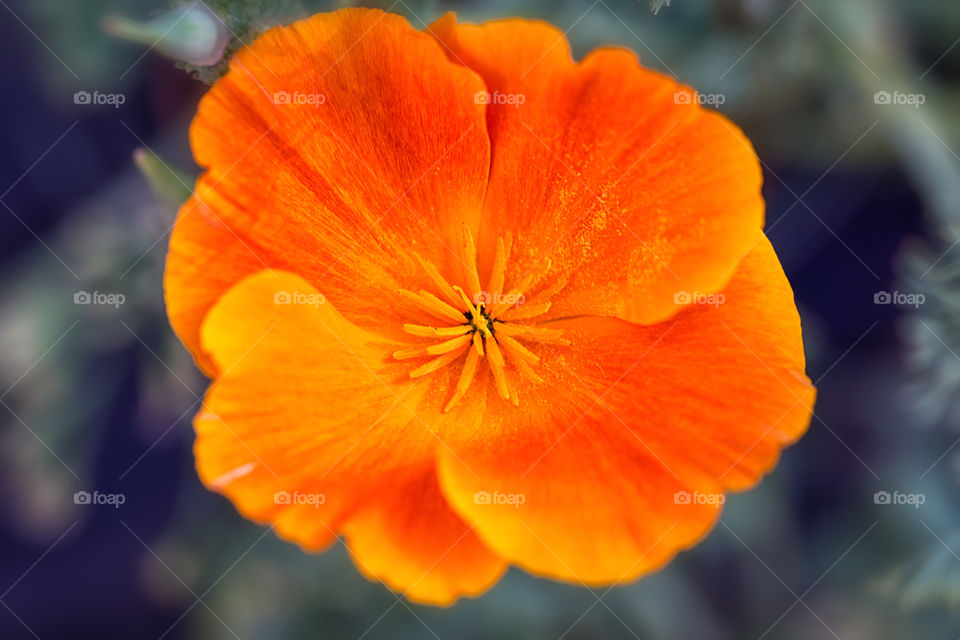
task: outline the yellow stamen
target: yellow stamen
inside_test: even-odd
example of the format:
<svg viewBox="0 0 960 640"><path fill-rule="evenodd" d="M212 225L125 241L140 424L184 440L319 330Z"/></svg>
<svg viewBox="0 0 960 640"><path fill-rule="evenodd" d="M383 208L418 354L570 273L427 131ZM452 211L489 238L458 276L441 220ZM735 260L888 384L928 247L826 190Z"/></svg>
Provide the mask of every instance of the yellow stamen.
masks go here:
<svg viewBox="0 0 960 640"><path fill-rule="evenodd" d="M461 246L464 264L464 271L467 281L467 286L468 290L472 296L476 296L480 294L481 290L477 265L477 258L476 247L473 236L466 224L462 224Z"/></svg>
<svg viewBox="0 0 960 640"><path fill-rule="evenodd" d="M445 337L462 335L472 331L472 327L467 323L451 327L436 328L421 325L409 324L404 324L404 331L419 337Z"/></svg>
<svg viewBox="0 0 960 640"><path fill-rule="evenodd" d="M548 299L554 296L566 286L569 281L569 275L564 275L559 277L548 287L537 293L535 297Z"/></svg>
<svg viewBox="0 0 960 640"><path fill-rule="evenodd" d="M540 358L535 354L530 351L519 342L510 336L504 335L499 335L497 339L503 350L512 357L526 362L533 365L539 364Z"/></svg>
<svg viewBox="0 0 960 640"><path fill-rule="evenodd" d="M505 399L509 399L510 395L510 389L506 378L505 365L505 361L496 340L492 339L487 341L488 362L490 366L500 396Z"/></svg>
<svg viewBox="0 0 960 640"><path fill-rule="evenodd" d="M487 295L494 296L502 292L505 283L506 265L507 256L505 244L502 237L498 239L493 266L487 290Z"/></svg>
<svg viewBox="0 0 960 640"><path fill-rule="evenodd" d="M410 372L410 378L416 378L421 377L438 369L456 360L467 349L466 345L457 350L451 351L437 358Z"/></svg>
<svg viewBox="0 0 960 640"><path fill-rule="evenodd" d="M398 360L412 359L413 358L422 357L428 355L426 349L423 347L410 347L393 352L393 357Z"/></svg>
<svg viewBox="0 0 960 640"><path fill-rule="evenodd" d="M459 379L457 383L453 397L448 401L443 410L444 413L448 413L459 400L465 395L471 384L476 372L480 357L475 350L469 350Z"/></svg>
<svg viewBox="0 0 960 640"><path fill-rule="evenodd" d="M548 298L563 288L567 279L559 278L536 295L537 302L517 305L550 273L551 265L549 258L544 258L504 295L508 261L511 255L513 238L509 232L497 239L486 292L481 292L475 240L467 226L463 225L460 238L464 267L465 287L451 285L434 264L419 255L413 254L435 288L434 292L399 290L400 296L421 312L439 321L425 324L404 323L403 331L417 338L440 339L431 344L407 346L394 352L394 359L401 360L433 357L408 373L411 378L420 378L466 356L452 395L443 407L444 414L451 411L466 395L476 377L481 359L486 356L498 396L519 406L518 384L521 380L542 385L543 379L532 368L541 362L541 357L527 346L532 341L547 345L569 345L558 329L526 325L521 321L545 314L551 307ZM515 370L515 375L507 372L508 366ZM543 352L544 359L551 352L547 350Z"/></svg>
<svg viewBox="0 0 960 640"><path fill-rule="evenodd" d="M447 327L435 329L435 335L441 337L455 336L462 335L471 331L472 328L470 324L467 323L453 327Z"/></svg>
<svg viewBox="0 0 960 640"><path fill-rule="evenodd" d="M533 382L541 385L544 381L527 363L522 360L516 360L517 367L521 374Z"/></svg>
<svg viewBox="0 0 960 640"><path fill-rule="evenodd" d="M453 287L459 293L471 316L473 325L475 329L483 333L484 337L492 338L492 334L487 320L481 312L479 306L474 306L464 291L459 287Z"/></svg>
<svg viewBox="0 0 960 640"><path fill-rule="evenodd" d="M475 348L475 352L482 357L484 354L483 342L479 332L474 332L473 337L473 344Z"/></svg>
<svg viewBox="0 0 960 640"><path fill-rule="evenodd" d="M464 321L464 314L455 308L445 303L435 296L427 292L423 291L418 294L405 290L401 289L399 294L417 306L424 312L437 318L450 321L458 324Z"/></svg>
<svg viewBox="0 0 960 640"><path fill-rule="evenodd" d="M547 312L551 306L550 302L535 304L526 304L516 307L508 309L499 315L498 319L506 321L512 321L528 319L541 315Z"/></svg>
<svg viewBox="0 0 960 640"><path fill-rule="evenodd" d="M465 305L468 311L474 319L479 315L478 310L464 290L458 286L452 287L459 296L461 304Z"/></svg>
<svg viewBox="0 0 960 640"><path fill-rule="evenodd" d="M427 347L426 352L431 355L440 355L460 348L461 347L468 347L473 337L469 335L464 335L436 344Z"/></svg>
<svg viewBox="0 0 960 640"><path fill-rule="evenodd" d="M414 256L424 270L446 299L446 302L454 306L459 306L459 298L453 288L440 273L436 266L415 252Z"/></svg>
<svg viewBox="0 0 960 640"><path fill-rule="evenodd" d="M551 329L529 326L521 324L504 322L497 325L497 332L504 335L534 340L544 343L551 343L560 339L563 331Z"/></svg>
<svg viewBox="0 0 960 640"><path fill-rule="evenodd" d="M551 260L547 258L525 275L516 286L511 289L509 294L504 296L504 300L490 307L488 311L491 318L497 318L499 314L511 307L515 306L517 300L533 287L539 280L545 276L551 267Z"/></svg>

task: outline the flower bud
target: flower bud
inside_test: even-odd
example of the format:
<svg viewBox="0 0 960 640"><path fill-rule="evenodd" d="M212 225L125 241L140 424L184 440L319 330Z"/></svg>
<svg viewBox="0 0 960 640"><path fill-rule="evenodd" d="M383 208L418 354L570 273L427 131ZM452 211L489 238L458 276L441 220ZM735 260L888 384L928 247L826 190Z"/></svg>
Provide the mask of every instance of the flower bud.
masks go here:
<svg viewBox="0 0 960 640"><path fill-rule="evenodd" d="M226 27L220 18L202 2L168 11L148 22L143 23L116 16L108 17L104 22L105 31L117 37L144 44L171 58L198 66L213 66L222 59L229 39Z"/></svg>

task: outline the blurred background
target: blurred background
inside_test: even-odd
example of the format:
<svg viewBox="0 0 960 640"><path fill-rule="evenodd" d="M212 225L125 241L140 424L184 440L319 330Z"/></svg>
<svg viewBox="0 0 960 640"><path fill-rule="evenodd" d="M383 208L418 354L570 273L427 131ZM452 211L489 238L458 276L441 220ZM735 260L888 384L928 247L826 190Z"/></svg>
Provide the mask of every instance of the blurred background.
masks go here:
<svg viewBox="0 0 960 640"><path fill-rule="evenodd" d="M0 270L0 638L431 638L854 639L957 638L960 634L960 246L960 4L935 0L675 0L654 14L649 4L630 0L390 1L366 3L406 15L418 29L448 9L468 22L517 15L545 19L566 31L578 56L599 45L618 44L634 49L646 65L683 79L748 132L764 165L767 229L794 287L804 326L809 375L821 389L812 428L756 490L729 498L722 520L707 539L658 573L628 587L595 591L538 579L514 569L486 595L443 610L412 605L359 575L341 546L319 556L307 555L240 517L226 500L201 488L192 466L190 421L206 383L168 327L162 302L161 276L167 241L182 187L166 168L174 166L188 185L196 175L187 144L187 126L213 72L179 66L150 47L107 36L102 23L108 14L146 21L171 8L161 0L0 0L0 89ZM344 5L316 1L221 0L233 48L270 23ZM114 496L104 504L85 503L82 492Z"/></svg>

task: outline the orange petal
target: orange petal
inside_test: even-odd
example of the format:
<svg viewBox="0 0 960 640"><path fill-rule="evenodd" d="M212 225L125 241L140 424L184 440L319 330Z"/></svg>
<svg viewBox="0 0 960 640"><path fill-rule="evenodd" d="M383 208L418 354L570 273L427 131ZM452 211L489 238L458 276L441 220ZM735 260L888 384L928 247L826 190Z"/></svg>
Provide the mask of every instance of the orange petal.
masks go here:
<svg viewBox="0 0 960 640"><path fill-rule="evenodd" d="M418 265L414 250L451 281L459 281L462 267L458 245L464 223L476 233L490 161L483 106L473 101L484 85L474 73L448 61L437 41L410 26L404 18L377 10L345 9L269 30L235 56L228 71L202 100L190 133L196 161L208 170L197 183L196 194L182 209L172 236L165 280L167 306L174 329L209 374L210 362L199 350L198 330L206 312L222 292L240 277L268 267L294 271L322 290L345 316L360 326L388 331L399 329L402 310L391 304L399 287L432 288L430 276Z"/></svg>
<svg viewBox="0 0 960 640"><path fill-rule="evenodd" d="M482 75L490 95L486 119L494 152L480 240L481 264L493 264L498 236L510 230L516 239L510 268L521 278L546 256L553 260L553 274L571 274L571 280L553 302L553 318L580 314L611 315L639 323L655 323L673 315L683 303L677 292L716 292L731 278L732 268L755 241L764 221L760 167L751 145L739 129L721 115L696 105L689 89L660 74L641 67L631 52L601 48L574 64L564 34L541 21L505 20L476 25L459 25L450 13L427 29L446 47L450 58Z"/></svg>
<svg viewBox="0 0 960 640"><path fill-rule="evenodd" d="M477 430L457 429L444 433L446 447L440 451L441 487L456 511L477 530L481 538L498 553L534 573L591 584L624 582L660 567L676 553L700 540L715 522L724 491L747 489L775 465L781 448L800 438L808 426L815 392L806 377L799 321L789 285L765 237L742 261L719 306L693 305L668 322L643 327L615 318L580 318L547 323L571 341L571 347L541 346L536 349L542 361L535 371L546 381L541 385L519 379L521 402L517 408L491 402L484 422Z"/></svg>
<svg viewBox="0 0 960 640"><path fill-rule="evenodd" d="M407 483L386 488L376 504L357 513L342 528L356 566L368 577L381 580L395 591L421 603L439 605L451 604L457 597L479 595L499 579L506 567L505 561L491 552L461 518L453 512L440 492L435 473L430 471Z"/></svg>
<svg viewBox="0 0 960 640"><path fill-rule="evenodd" d="M279 535L308 549L320 549L332 541L343 523L359 511L394 508L392 493L412 484L421 488L424 476L435 477L436 448L441 445L435 430L476 423L484 411L485 384L476 384L450 414L439 415L459 374L452 366L432 374L442 389L409 380L408 365L394 361L388 354L399 345L351 324L304 279L284 271L262 271L233 286L209 312L201 330L203 347L220 373L194 422L197 433L195 452L198 473L206 486L227 496L244 515L259 522L275 524ZM396 545L420 543L400 537ZM419 416L437 416L428 425ZM436 577L427 576L425 585Z"/></svg>

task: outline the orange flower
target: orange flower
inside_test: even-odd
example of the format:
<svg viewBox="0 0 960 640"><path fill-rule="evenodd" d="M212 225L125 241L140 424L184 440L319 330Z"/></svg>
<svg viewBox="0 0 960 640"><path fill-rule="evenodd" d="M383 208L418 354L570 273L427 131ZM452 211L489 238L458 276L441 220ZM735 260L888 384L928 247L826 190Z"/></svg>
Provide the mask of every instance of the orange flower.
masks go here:
<svg viewBox="0 0 960 640"><path fill-rule="evenodd" d="M575 64L562 33L546 24L518 19L463 26L448 14L421 33L399 16L351 8L272 29L235 57L228 72L202 100L190 134L196 159L205 169L173 232L164 282L171 325L214 382L195 421L197 470L206 486L227 496L243 514L307 549L322 550L342 534L360 571L417 601L442 604L487 590L511 563L542 576L591 585L622 583L655 570L702 538L716 521L725 491L747 489L775 465L781 448L799 438L808 425L815 392L805 374L799 320L788 282L762 229L761 170L748 140L722 116L699 107L690 90L640 66L629 51L601 48Z"/></svg>

